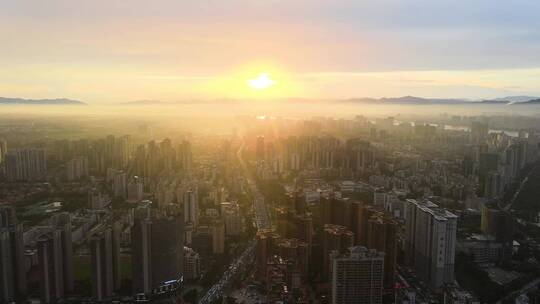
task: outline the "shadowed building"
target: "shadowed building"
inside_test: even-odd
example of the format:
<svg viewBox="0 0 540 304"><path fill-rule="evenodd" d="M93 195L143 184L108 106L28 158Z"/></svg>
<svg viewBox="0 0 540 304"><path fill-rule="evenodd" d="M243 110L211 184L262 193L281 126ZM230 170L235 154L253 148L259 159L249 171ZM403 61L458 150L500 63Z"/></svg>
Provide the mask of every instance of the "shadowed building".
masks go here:
<svg viewBox="0 0 540 304"><path fill-rule="evenodd" d="M183 223L182 218L179 214L155 210L150 210L150 206L142 206L136 212L136 219L132 231L132 247L133 287L135 292L149 292L162 282L179 278L183 270Z"/></svg>
<svg viewBox="0 0 540 304"><path fill-rule="evenodd" d="M341 255L335 254L332 260L332 276L331 280L332 288L332 295L331 304L354 304L358 303L373 304L382 303L383 279L384 257L384 253L378 251L373 249L369 250L363 246L351 247L349 252Z"/></svg>
<svg viewBox="0 0 540 304"><path fill-rule="evenodd" d="M0 207L0 302L6 302L24 299L27 293L26 276L24 261L23 226L22 222L18 224L14 208L6 206L7 207Z"/></svg>
<svg viewBox="0 0 540 304"><path fill-rule="evenodd" d="M384 260L384 285L385 289L390 289L394 288L397 251L397 240L398 224L394 219L387 217L380 213L371 217L368 224L368 229L367 248L374 249L385 253Z"/></svg>
<svg viewBox="0 0 540 304"><path fill-rule="evenodd" d="M328 278L330 273L331 254L334 250L340 253L346 252L348 248L354 246L354 234L344 226L328 224L324 226L323 237L323 277Z"/></svg>

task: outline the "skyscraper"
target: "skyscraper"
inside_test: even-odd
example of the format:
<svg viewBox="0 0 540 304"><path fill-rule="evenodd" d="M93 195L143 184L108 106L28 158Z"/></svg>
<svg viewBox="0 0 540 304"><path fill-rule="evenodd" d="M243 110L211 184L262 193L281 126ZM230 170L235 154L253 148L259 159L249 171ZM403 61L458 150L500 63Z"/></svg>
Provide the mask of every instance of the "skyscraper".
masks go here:
<svg viewBox="0 0 540 304"><path fill-rule="evenodd" d="M132 240L131 244L132 256L132 270L133 290L136 292L148 292L152 289L151 258L151 221L149 217L138 215L135 216L142 216L135 219L133 227L131 229L131 236Z"/></svg>
<svg viewBox="0 0 540 304"><path fill-rule="evenodd" d="M257 161L261 161L264 160L265 156L265 140L264 136L259 136L257 137L256 146L256 157Z"/></svg>
<svg viewBox="0 0 540 304"><path fill-rule="evenodd" d="M192 165L192 161L193 155L192 157L191 143L188 141L184 141L178 146L177 153L177 159L179 166L186 174L190 174Z"/></svg>
<svg viewBox="0 0 540 304"><path fill-rule="evenodd" d="M373 250L369 250L361 245L356 247L351 247L348 254L338 255L334 255L332 262L332 295L331 304L337 304L361 303L372 304L382 303L383 278L384 258L384 253Z"/></svg>
<svg viewBox="0 0 540 304"><path fill-rule="evenodd" d="M124 169L127 165L129 159L130 141L130 135L126 135L116 139L114 143L114 149L112 157L112 164L114 168L120 169Z"/></svg>
<svg viewBox="0 0 540 304"><path fill-rule="evenodd" d="M211 229L212 231L212 250L213 254L223 254L225 251L225 227L224 222L220 220L217 220L212 223Z"/></svg>
<svg viewBox="0 0 540 304"><path fill-rule="evenodd" d="M186 279L197 279L199 278L201 274L200 263L200 258L199 254L192 249L188 247L184 247L184 260L183 264L184 270L184 274Z"/></svg>
<svg viewBox="0 0 540 304"><path fill-rule="evenodd" d="M112 238L112 229L107 228L95 235L90 241L91 260L92 270L92 295L95 301L104 301L112 296L114 288L113 253Z"/></svg>
<svg viewBox="0 0 540 304"><path fill-rule="evenodd" d="M113 177L112 181L112 185L114 196L115 198L119 197L120 198L126 198L127 196L127 192L126 173L121 171L116 173Z"/></svg>
<svg viewBox="0 0 540 304"><path fill-rule="evenodd" d="M5 156L7 153L7 142L4 140L0 140L0 164L4 162L5 158Z"/></svg>
<svg viewBox="0 0 540 304"><path fill-rule="evenodd" d="M260 229L257 233L256 238L257 242L256 249L256 253L257 273L260 278L265 278L267 271L267 262L268 258L272 255L276 248L279 240L279 235L270 229Z"/></svg>
<svg viewBox="0 0 540 304"><path fill-rule="evenodd" d="M136 221L132 229L132 246L133 286L135 292L148 292L162 282L180 277L183 270L183 226L182 219L176 211L150 210L150 206L145 206L136 211Z"/></svg>
<svg viewBox="0 0 540 304"><path fill-rule="evenodd" d="M331 253L336 250L339 253L346 252L348 248L353 246L354 242L354 234L344 226L328 224L324 226L323 237L323 260L322 258L323 266L323 276L328 277L330 273L331 263Z"/></svg>
<svg viewBox="0 0 540 304"><path fill-rule="evenodd" d="M489 131L488 125L489 124L478 121L473 121L471 124L471 142L474 143L478 144L484 142L487 136Z"/></svg>
<svg viewBox="0 0 540 304"><path fill-rule="evenodd" d="M505 211L500 209L496 204L484 204L481 209L481 232L492 237L498 242L507 243L511 243L513 239L514 227L514 221L511 215Z"/></svg>
<svg viewBox="0 0 540 304"><path fill-rule="evenodd" d="M134 176L130 183L128 184L127 191L127 195L128 201L134 202L138 202L142 200L144 192L143 191L144 186L141 178L137 176Z"/></svg>
<svg viewBox="0 0 540 304"><path fill-rule="evenodd" d="M13 275L13 271L11 265L12 260L10 246L11 248L10 235L8 230L4 228L0 228L0 301L3 303L7 303L15 300L15 295Z"/></svg>
<svg viewBox="0 0 540 304"><path fill-rule="evenodd" d="M69 213L65 212L56 215L51 218L51 223L54 227L55 231L59 233L59 244L61 252L61 259L63 266L63 277L64 289L66 293L70 293L73 291L74 281L73 258L72 230L71 223L71 218Z"/></svg>
<svg viewBox="0 0 540 304"><path fill-rule="evenodd" d="M66 180L68 181L72 181L80 179L80 178L88 176L89 169L88 164L88 158L86 157L78 157L72 159L66 163Z"/></svg>
<svg viewBox="0 0 540 304"><path fill-rule="evenodd" d="M377 211L373 206L367 205L362 205L358 209L354 209L358 217L355 234L356 238L356 244L364 246L368 245L369 225L369 220Z"/></svg>
<svg viewBox="0 0 540 304"><path fill-rule="evenodd" d="M410 199L406 201L405 222L406 220L405 245L405 251L408 262L413 265L419 277L425 281L433 289L437 289L441 287L446 283L452 283L454 280L454 267L456 240L457 220L457 216L429 201L422 202Z"/></svg>
<svg viewBox="0 0 540 304"><path fill-rule="evenodd" d="M384 262L384 286L386 289L390 289L394 288L396 265L397 251L397 243L398 223L391 218L385 217L383 213L379 213L371 217L368 224L367 248L374 249L385 253Z"/></svg>
<svg viewBox="0 0 540 304"><path fill-rule="evenodd" d="M183 196L184 216L184 222L187 224L191 224L195 226L197 225L198 219L198 202L196 189L194 190L189 190L185 192Z"/></svg>
<svg viewBox="0 0 540 304"><path fill-rule="evenodd" d="M40 282L40 288L41 300L46 303L54 302L64 297L66 292L65 289L64 266L62 244L62 232L59 230L53 230L50 234L41 236L37 241L38 258Z"/></svg>
<svg viewBox="0 0 540 304"><path fill-rule="evenodd" d="M225 223L225 230L227 236L238 236L242 229L242 222L241 222L239 206L237 203L231 203L225 202L221 204L221 215Z"/></svg>
<svg viewBox="0 0 540 304"><path fill-rule="evenodd" d="M14 208L7 206L5 207L0 207L0 302L5 302L23 299L26 295L27 290L26 281L26 275L24 261L23 228L22 223L18 223L15 214Z"/></svg>
<svg viewBox="0 0 540 304"><path fill-rule="evenodd" d="M46 155L44 149L22 149L10 151L5 155L6 177L8 181L32 181L44 179L47 171Z"/></svg>

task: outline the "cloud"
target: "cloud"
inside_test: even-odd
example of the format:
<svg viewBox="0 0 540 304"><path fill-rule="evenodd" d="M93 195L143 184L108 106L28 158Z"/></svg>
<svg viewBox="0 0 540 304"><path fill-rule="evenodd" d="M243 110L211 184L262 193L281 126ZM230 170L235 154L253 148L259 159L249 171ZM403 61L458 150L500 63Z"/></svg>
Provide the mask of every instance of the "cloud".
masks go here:
<svg viewBox="0 0 540 304"><path fill-rule="evenodd" d="M540 8L540 0L505 1L501 0L390 0L372 1L350 0L209 0L189 1L167 0L105 0L83 1L59 0L42 1L24 0L0 1L0 38L3 43L0 53L0 76L17 87L24 84L35 86L35 79L43 79L39 86L50 85L55 93L73 93L60 83L74 80L57 77L66 71L78 81L100 83L100 79L113 79L119 86L110 88L112 96L120 97L129 80L137 84L149 82L148 92L167 92L169 98L186 95L165 87L176 80L184 83L205 82L205 77L216 78L255 62L264 62L285 67L304 83L327 88L312 90L327 95L356 95L360 93L351 82L363 77L347 77L367 73L408 73L390 84L388 78L369 74L369 82L379 81L377 88L385 87L392 92L407 91L439 83L462 71L466 81L448 84L458 95L463 85L470 85L478 90L475 95L490 93L480 88L522 87L524 91L537 91L539 80L530 74L524 75L515 71L540 68L540 19L536 16ZM476 79L466 75L493 75L496 70L497 79L478 84ZM331 74L349 85L334 82L321 74ZM414 73L437 71L426 76ZM14 72L21 74L15 79L10 78ZM182 85L178 91L190 90ZM383 94L378 90L372 94Z"/></svg>

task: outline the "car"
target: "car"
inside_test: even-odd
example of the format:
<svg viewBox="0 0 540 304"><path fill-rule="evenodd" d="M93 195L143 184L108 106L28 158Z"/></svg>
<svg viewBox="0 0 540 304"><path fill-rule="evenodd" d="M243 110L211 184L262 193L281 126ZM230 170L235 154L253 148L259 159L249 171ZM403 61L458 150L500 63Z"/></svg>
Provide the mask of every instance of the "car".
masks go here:
<svg viewBox="0 0 540 304"><path fill-rule="evenodd" d="M139 293L135 295L134 300L137 303L149 303L150 301L146 295L147 294L141 293Z"/></svg>

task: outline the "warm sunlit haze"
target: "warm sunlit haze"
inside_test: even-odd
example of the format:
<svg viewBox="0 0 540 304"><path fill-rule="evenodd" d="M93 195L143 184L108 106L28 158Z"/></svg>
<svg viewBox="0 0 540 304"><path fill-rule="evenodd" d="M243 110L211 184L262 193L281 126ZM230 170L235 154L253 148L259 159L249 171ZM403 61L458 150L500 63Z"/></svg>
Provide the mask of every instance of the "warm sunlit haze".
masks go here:
<svg viewBox="0 0 540 304"><path fill-rule="evenodd" d="M535 13L540 10L539 1L469 1L387 0L381 1L347 0L338 2L321 0L273 1L234 0L230 1L104 1L53 1L8 0L0 2L0 67L0 95L28 98L70 98L92 103L106 104L139 100L157 100L169 102L231 98L237 99L314 98L334 99L364 97L393 97L409 95L426 97L483 99L515 95L540 95L539 25ZM266 86L265 72L276 84L263 90L256 89ZM260 81L245 83L260 77Z"/></svg>
<svg viewBox="0 0 540 304"><path fill-rule="evenodd" d="M27 303L62 304L428 304L540 304L540 0L0 0L0 304Z"/></svg>

